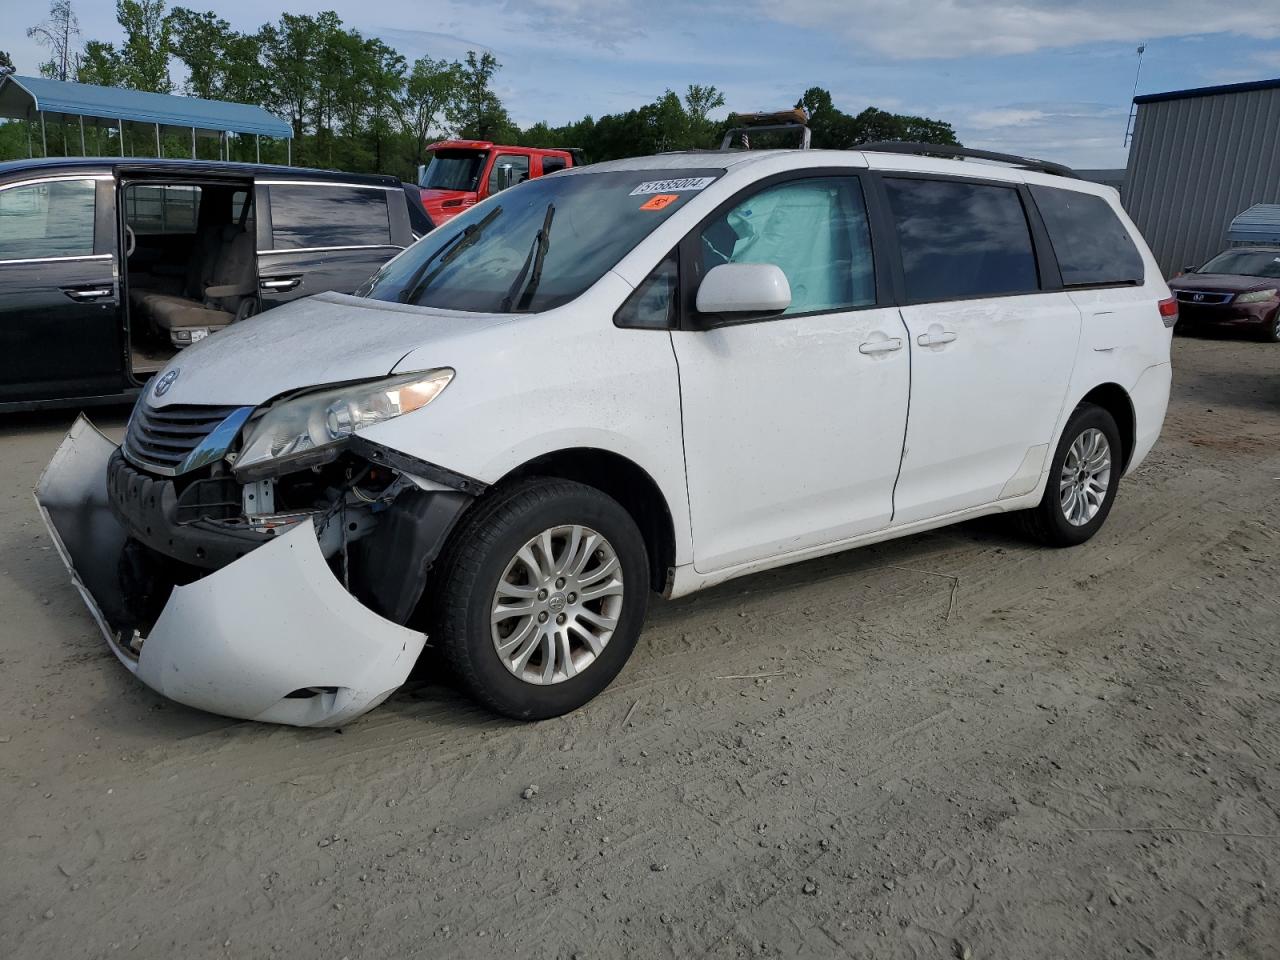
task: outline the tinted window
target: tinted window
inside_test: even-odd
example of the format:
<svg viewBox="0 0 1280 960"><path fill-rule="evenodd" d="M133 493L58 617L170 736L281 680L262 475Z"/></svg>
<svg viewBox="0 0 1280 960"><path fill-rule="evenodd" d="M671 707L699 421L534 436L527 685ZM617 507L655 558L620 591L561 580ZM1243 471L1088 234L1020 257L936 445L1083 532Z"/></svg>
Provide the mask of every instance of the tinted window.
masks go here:
<svg viewBox="0 0 1280 960"><path fill-rule="evenodd" d="M1038 273L1029 229L1017 189L951 181L912 179L887 179L885 183L901 249L907 296L911 301L932 301L1031 292L1038 289Z"/></svg>
<svg viewBox="0 0 1280 960"><path fill-rule="evenodd" d="M92 179L49 182L16 187L0 191L0 260L28 259L92 255L94 241L95 183Z"/></svg>
<svg viewBox="0 0 1280 960"><path fill-rule="evenodd" d="M771 186L738 203L702 230L699 245L703 275L719 263L769 263L778 266L787 277L793 298L787 314L834 310L875 304L876 296L870 236L860 182L852 177L808 179Z"/></svg>
<svg viewBox="0 0 1280 960"><path fill-rule="evenodd" d="M673 254L661 263L636 289L615 315L615 323L621 327L649 329L671 329L675 327L678 280L678 258Z"/></svg>
<svg viewBox="0 0 1280 960"><path fill-rule="evenodd" d="M1249 250L1229 250L1219 254L1194 272L1209 274L1228 274L1280 279L1280 250Z"/></svg>
<svg viewBox="0 0 1280 960"><path fill-rule="evenodd" d="M499 155L494 162L489 179L489 193L493 194L505 188L507 172L510 171L510 182L513 186L529 179L530 163L528 156L506 155Z"/></svg>
<svg viewBox="0 0 1280 960"><path fill-rule="evenodd" d="M446 222L382 268L358 293L375 299L474 312L536 312L557 307L579 296L657 227L724 172L719 169L607 171L536 178L478 204Z"/></svg>
<svg viewBox="0 0 1280 960"><path fill-rule="evenodd" d="M270 190L271 221L275 249L287 249L390 244L390 231L385 190L313 185L271 185Z"/></svg>
<svg viewBox="0 0 1280 960"><path fill-rule="evenodd" d="M1099 196L1043 186L1031 186L1030 190L1048 231L1064 284L1068 286L1111 283L1141 283L1144 275L1143 261L1129 235L1106 200Z"/></svg>
<svg viewBox="0 0 1280 960"><path fill-rule="evenodd" d="M563 157L544 156L542 159L542 168L543 176L566 168L566 161Z"/></svg>

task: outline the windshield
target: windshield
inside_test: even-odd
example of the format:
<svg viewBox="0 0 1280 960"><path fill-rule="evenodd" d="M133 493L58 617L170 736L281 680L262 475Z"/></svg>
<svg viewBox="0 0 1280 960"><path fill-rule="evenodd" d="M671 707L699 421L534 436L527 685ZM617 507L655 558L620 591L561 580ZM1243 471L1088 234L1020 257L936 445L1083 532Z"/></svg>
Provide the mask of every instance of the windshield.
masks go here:
<svg viewBox="0 0 1280 960"><path fill-rule="evenodd" d="M1280 279L1280 250L1228 250L1215 257L1194 272L1208 274L1227 274Z"/></svg>
<svg viewBox="0 0 1280 960"><path fill-rule="evenodd" d="M419 185L423 188L456 191L476 191L487 154L483 151L442 150L435 153L424 171Z"/></svg>
<svg viewBox="0 0 1280 960"><path fill-rule="evenodd" d="M387 264L356 293L373 299L472 312L501 313L540 312L574 300L604 275L656 227L724 172L720 169L611 171L538 178L507 190L447 222Z"/></svg>

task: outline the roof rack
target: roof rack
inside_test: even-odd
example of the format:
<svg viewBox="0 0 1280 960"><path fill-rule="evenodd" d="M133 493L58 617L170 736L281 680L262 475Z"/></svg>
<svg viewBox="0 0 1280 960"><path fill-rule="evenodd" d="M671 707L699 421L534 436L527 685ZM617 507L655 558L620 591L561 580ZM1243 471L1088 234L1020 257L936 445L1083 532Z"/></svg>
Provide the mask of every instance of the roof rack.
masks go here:
<svg viewBox="0 0 1280 960"><path fill-rule="evenodd" d="M917 155L928 155L959 159L971 158L1000 162L1023 169L1032 170L1069 178L1080 179L1076 171L1062 164L1010 154L974 149L958 146L906 141L883 141L856 145L853 149L862 151Z"/></svg>

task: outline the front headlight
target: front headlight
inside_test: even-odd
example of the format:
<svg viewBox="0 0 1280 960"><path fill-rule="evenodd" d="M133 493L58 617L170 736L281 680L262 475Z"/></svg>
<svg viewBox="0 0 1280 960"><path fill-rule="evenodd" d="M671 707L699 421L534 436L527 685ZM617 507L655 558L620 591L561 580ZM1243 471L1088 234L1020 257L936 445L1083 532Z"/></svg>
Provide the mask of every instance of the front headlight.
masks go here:
<svg viewBox="0 0 1280 960"><path fill-rule="evenodd" d="M374 381L358 383L302 395L273 406L251 427L236 465L237 469L269 460L301 454L337 443L362 429L423 407L436 398L453 378L454 370L439 368Z"/></svg>
<svg viewBox="0 0 1280 960"><path fill-rule="evenodd" d="M1239 304L1244 304L1266 302L1277 298L1278 291L1274 288L1270 289L1260 290L1240 294L1235 298L1234 303Z"/></svg>

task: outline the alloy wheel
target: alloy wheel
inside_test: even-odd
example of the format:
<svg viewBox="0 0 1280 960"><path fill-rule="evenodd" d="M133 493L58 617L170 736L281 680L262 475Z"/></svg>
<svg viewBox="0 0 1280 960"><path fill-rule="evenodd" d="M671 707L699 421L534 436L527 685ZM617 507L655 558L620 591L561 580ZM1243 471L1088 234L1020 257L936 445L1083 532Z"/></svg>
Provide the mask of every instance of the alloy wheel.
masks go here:
<svg viewBox="0 0 1280 960"><path fill-rule="evenodd" d="M1065 519L1074 526L1085 526L1096 516L1104 503L1110 485L1111 467L1111 449L1106 436L1101 430L1091 427L1082 432L1068 449L1060 474L1060 502Z"/></svg>
<svg viewBox="0 0 1280 960"><path fill-rule="evenodd" d="M624 586L621 566L615 548L599 533L582 525L565 525L548 528L525 543L510 560L498 582L491 604L491 633L494 649L505 668L520 680L539 685L559 683L579 675L597 660L615 631L623 606Z"/></svg>

